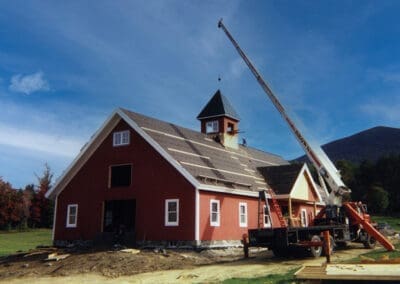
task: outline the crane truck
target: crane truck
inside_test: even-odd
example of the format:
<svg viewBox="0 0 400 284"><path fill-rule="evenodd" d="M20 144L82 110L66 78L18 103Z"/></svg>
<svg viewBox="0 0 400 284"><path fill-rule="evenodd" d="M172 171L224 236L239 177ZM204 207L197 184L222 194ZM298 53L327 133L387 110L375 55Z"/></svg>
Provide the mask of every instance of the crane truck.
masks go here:
<svg viewBox="0 0 400 284"><path fill-rule="evenodd" d="M394 245L372 225L370 216L367 212L366 206L360 202L344 202L344 197L350 196L351 191L344 183L341 178L340 173L322 149L311 146L296 126L279 100L227 29L221 19L218 23L218 27L222 29L246 64L264 91L283 118L298 141L317 172L320 186L329 193L325 206L315 217L311 225L307 227L300 227L287 224L283 217L281 209L275 198L272 189L260 193L260 200L264 201L270 212L270 203L278 216L279 223L275 224L270 228L265 228L249 229L247 246L267 247L272 250L276 256L286 256L294 249L303 249L309 252L312 256L317 257L321 255L324 242L332 243L331 248L333 248L333 244L343 245L350 241L363 243L366 248L373 248L378 240L388 251L394 250Z"/></svg>

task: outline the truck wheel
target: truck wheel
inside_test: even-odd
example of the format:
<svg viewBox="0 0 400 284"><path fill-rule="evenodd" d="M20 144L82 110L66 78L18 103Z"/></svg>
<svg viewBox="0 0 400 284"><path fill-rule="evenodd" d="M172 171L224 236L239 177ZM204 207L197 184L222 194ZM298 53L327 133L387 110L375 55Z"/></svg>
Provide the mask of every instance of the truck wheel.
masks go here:
<svg viewBox="0 0 400 284"><path fill-rule="evenodd" d="M314 247L310 247L310 252L311 256L316 257L320 257L322 253L322 247L320 246L316 246ZM311 241L320 242L321 240L319 236L315 235L311 238Z"/></svg>
<svg viewBox="0 0 400 284"><path fill-rule="evenodd" d="M376 241L372 236L368 235L367 238L367 240L363 243L365 248L371 249L375 248L376 244Z"/></svg>

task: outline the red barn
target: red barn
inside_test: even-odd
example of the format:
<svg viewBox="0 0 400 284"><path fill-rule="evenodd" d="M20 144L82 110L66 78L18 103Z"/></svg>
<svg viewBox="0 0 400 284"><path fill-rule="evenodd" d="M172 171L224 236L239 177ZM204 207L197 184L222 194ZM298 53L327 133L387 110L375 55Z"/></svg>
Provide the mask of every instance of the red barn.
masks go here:
<svg viewBox="0 0 400 284"><path fill-rule="evenodd" d="M227 99L218 90L197 117L201 123L201 133L120 108L114 111L83 148L78 156L47 195L55 200L53 239L56 246L75 241L117 241L129 244L202 247L239 245L243 235L250 228L261 226L280 226L272 206L259 201L259 191L270 191L272 183L278 188L277 199L292 212L287 217L291 225L299 217L305 226L315 214L317 207L323 205L323 200L306 166L292 166L282 158L238 143L238 129L239 117Z"/></svg>

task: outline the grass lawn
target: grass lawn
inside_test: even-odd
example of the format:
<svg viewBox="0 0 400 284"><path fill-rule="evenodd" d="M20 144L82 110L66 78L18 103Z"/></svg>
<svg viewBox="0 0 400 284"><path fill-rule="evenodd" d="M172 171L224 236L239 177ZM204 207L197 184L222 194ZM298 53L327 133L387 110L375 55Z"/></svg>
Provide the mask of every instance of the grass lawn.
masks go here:
<svg viewBox="0 0 400 284"><path fill-rule="evenodd" d="M365 254L362 254L362 256L375 259L378 260L382 258L383 256L387 256L391 259L400 257L400 243L396 243L395 246L396 250L391 252L389 252L385 249L383 248L369 252ZM360 256L358 257L357 257L348 261L344 261L344 262L351 263L359 263L361 260Z"/></svg>
<svg viewBox="0 0 400 284"><path fill-rule="evenodd" d="M223 281L224 284L255 283L276 283L280 284L287 283L304 283L295 278L294 274L300 267L283 274L273 274L262 277L256 278L234 278ZM390 258L400 258L400 242L395 245L397 251L389 252L383 248L369 252L365 254L362 254L363 256L375 259L380 259L384 256L388 256ZM389 224L396 232L400 232L400 218L397 218L385 216L372 216L372 220L375 222L385 222ZM346 263L360 263L361 259L360 256L353 259L344 261Z"/></svg>
<svg viewBox="0 0 400 284"><path fill-rule="evenodd" d="M224 284L241 284L245 283L258 284L273 284L278 283L276 284L297 283L301 283L300 280L297 280L294 275L295 272L300 269L300 265L299 267L291 270L285 274L273 274L262 277L254 278L234 278L228 279L222 282Z"/></svg>
<svg viewBox="0 0 400 284"><path fill-rule="evenodd" d="M39 245L52 245L52 234L51 229L36 229L28 231L21 232L17 231L3 232L0 231L0 256L8 255L14 253L18 251L27 251L30 249L36 248Z"/></svg>
<svg viewBox="0 0 400 284"><path fill-rule="evenodd" d="M375 215L371 216L372 221L379 223L384 222L388 223L395 231L400 232L400 218L391 217L387 216L373 216Z"/></svg>

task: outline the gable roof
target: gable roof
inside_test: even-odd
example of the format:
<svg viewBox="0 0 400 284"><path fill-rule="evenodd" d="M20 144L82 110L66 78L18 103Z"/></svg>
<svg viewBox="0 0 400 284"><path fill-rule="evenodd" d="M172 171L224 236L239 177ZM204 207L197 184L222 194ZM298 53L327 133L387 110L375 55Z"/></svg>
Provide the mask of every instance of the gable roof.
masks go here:
<svg viewBox="0 0 400 284"><path fill-rule="evenodd" d="M134 121L158 144L202 185L217 185L232 189L238 189L248 191L258 191L267 187L267 185L262 175L257 171L257 167L287 164L288 162L278 156L240 145L238 149L225 148L222 144L210 138L205 134L136 113L127 110L123 110L125 114Z"/></svg>
<svg viewBox="0 0 400 284"><path fill-rule="evenodd" d="M276 195L288 196L292 194L301 177L305 174L309 177L309 181L320 203L326 202L327 195L324 190L322 190L320 186L315 183L309 170L306 163L302 164L292 164L276 166L263 167L257 168L260 172L268 182L268 183L273 190Z"/></svg>
<svg viewBox="0 0 400 284"><path fill-rule="evenodd" d="M259 191L268 188L263 176L257 171L258 167L288 164L285 160L278 156L248 147L240 146L237 150L224 147L219 143L209 138L205 134L120 108L113 112L103 125L83 148L71 165L57 181L55 185L45 196L53 198L64 189L64 188L109 134L121 119L129 125L192 184L195 188L203 190L219 191L242 195L257 196Z"/></svg>
<svg viewBox="0 0 400 284"><path fill-rule="evenodd" d="M239 116L229 101L220 91L221 90L217 90L217 91L202 110L196 118L200 120L205 118L225 116L232 118L236 120L240 120Z"/></svg>
<svg viewBox="0 0 400 284"><path fill-rule="evenodd" d="M288 165L263 167L257 168L263 176L268 182L268 183L277 195L285 195L290 193L298 177L303 166L303 164L292 164Z"/></svg>

